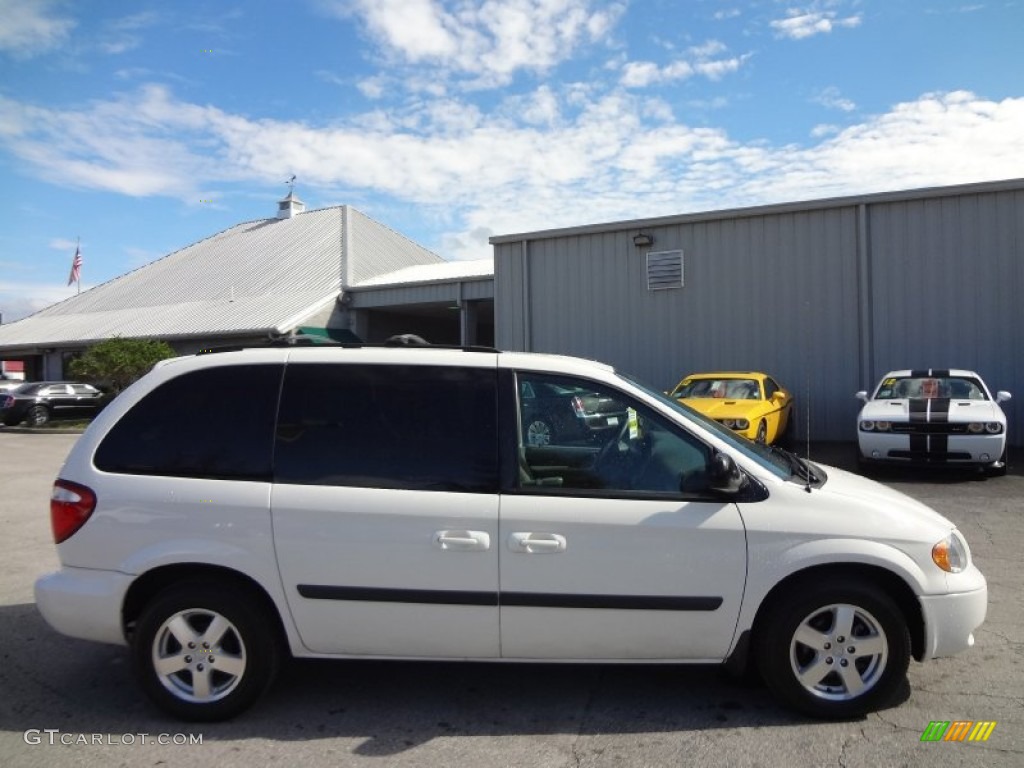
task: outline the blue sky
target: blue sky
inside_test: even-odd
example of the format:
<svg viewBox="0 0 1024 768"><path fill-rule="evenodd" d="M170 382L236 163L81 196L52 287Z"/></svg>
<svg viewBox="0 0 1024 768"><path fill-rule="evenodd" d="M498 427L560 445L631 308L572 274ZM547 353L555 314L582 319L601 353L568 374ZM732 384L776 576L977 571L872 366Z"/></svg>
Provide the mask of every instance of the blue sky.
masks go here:
<svg viewBox="0 0 1024 768"><path fill-rule="evenodd" d="M450 260L489 256L488 236L642 217L1024 176L1024 0L363 0L91 0L0 0L0 290L0 310L6 323L75 294L66 284L76 240L81 237L83 291L243 221L272 216L294 173L297 193L310 209L348 203Z"/></svg>

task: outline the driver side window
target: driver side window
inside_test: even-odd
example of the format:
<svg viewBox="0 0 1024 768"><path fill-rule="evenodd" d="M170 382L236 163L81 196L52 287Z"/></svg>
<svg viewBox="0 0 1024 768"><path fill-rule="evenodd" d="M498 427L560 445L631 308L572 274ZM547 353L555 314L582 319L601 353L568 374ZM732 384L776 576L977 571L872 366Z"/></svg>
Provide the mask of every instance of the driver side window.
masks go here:
<svg viewBox="0 0 1024 768"><path fill-rule="evenodd" d="M710 451L702 442L636 400L597 382L545 374L520 373L518 377L518 416L519 488L528 492L552 493L667 494L698 494L708 488L707 467Z"/></svg>

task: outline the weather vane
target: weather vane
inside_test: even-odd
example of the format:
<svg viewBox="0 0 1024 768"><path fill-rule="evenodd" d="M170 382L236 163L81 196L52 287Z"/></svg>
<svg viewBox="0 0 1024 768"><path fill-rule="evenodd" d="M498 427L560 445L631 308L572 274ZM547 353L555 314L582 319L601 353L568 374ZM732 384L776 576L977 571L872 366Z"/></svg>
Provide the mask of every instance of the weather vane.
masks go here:
<svg viewBox="0 0 1024 768"><path fill-rule="evenodd" d="M293 174L290 179L287 183L289 187L289 193L291 194L293 191L294 184L296 180L296 176Z"/></svg>

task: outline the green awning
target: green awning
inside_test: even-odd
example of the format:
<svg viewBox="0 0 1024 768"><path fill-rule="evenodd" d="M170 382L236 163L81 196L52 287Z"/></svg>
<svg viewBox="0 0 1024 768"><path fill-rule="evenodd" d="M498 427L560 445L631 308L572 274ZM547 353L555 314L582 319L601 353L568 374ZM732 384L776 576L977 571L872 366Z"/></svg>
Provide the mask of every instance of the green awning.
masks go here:
<svg viewBox="0 0 1024 768"><path fill-rule="evenodd" d="M347 329L333 328L326 328L307 326L302 326L297 329L297 335L302 336L311 337L315 343L328 343L332 342L337 343L358 344L363 343L361 339L351 331Z"/></svg>

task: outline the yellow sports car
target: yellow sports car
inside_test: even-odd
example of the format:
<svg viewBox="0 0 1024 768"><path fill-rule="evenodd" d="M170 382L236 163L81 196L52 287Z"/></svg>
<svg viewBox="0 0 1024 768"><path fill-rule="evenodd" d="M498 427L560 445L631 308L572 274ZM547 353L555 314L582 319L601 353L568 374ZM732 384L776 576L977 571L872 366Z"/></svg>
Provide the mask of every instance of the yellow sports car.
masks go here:
<svg viewBox="0 0 1024 768"><path fill-rule="evenodd" d="M758 372L719 372L687 375L671 392L670 396L751 440L769 444L776 442L786 432L792 405L792 396L769 375Z"/></svg>

